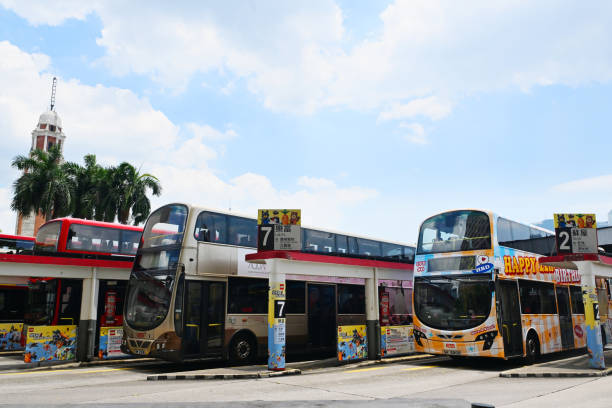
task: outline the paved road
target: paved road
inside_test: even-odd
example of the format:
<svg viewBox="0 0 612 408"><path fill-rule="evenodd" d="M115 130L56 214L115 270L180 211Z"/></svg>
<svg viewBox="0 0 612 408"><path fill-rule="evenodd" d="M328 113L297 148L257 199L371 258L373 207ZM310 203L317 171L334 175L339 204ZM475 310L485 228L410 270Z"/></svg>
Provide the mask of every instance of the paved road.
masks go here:
<svg viewBox="0 0 612 408"><path fill-rule="evenodd" d="M417 363L400 363L359 368L338 368L307 371L304 375L253 380L183 381L153 382L145 380L147 375L182 370L181 366L160 363L134 366L105 366L31 372L0 373L0 403L7 404L112 404L123 403L131 405L142 404L179 403L182 407L195 403L213 403L209 406L239 407L253 405L251 401L284 401L280 403L259 402L256 406L308 406L319 400L321 405L358 407L363 406L427 406L426 401L437 400L440 407L469 407L466 401L488 403L500 407L559 407L587 406L591 408L612 406L612 377L566 379L562 378L508 379L498 377L499 372L512 367L511 363L495 361L459 362L439 359ZM219 363L199 364L188 367L201 368L220 365ZM234 401L230 405L217 402ZM309 401L293 403L287 401Z"/></svg>

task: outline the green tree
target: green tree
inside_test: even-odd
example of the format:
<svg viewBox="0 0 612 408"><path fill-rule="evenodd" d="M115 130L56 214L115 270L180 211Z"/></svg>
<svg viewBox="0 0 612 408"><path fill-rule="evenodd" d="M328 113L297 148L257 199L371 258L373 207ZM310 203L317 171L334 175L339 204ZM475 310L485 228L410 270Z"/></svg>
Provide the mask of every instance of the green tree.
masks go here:
<svg viewBox="0 0 612 408"><path fill-rule="evenodd" d="M96 156L90 153L84 157L85 166L82 166L77 163L68 163L69 172L74 181L74 209L71 216L78 218L94 219L98 221L114 222L117 212L117 206L114 200L114 194L113 180L115 167L103 167L97 163Z"/></svg>
<svg viewBox="0 0 612 408"><path fill-rule="evenodd" d="M72 216L78 218L94 219L96 207L99 200L98 187L99 181L105 169L96 163L96 155L89 154L84 157L85 167L73 162L67 163L67 170L74 183L74 191Z"/></svg>
<svg viewBox="0 0 612 408"><path fill-rule="evenodd" d="M111 195L117 207L117 217L119 222L127 224L131 218L135 226L136 225L146 220L151 210L150 200L147 196L147 190L151 190L152 194L158 196L161 194L161 186L158 179L154 176L146 173L142 174L133 166L127 162L123 162L113 170Z"/></svg>
<svg viewBox="0 0 612 408"><path fill-rule="evenodd" d="M74 192L74 183L69 173L67 164L62 162L62 155L58 146L54 146L47 152L38 149L30 152L29 156L18 156L13 159L12 166L24 172L13 184L14 193L11 205L12 209L26 215L32 212L41 212L47 221L53 218L65 216L71 213L73 203L72 199Z"/></svg>

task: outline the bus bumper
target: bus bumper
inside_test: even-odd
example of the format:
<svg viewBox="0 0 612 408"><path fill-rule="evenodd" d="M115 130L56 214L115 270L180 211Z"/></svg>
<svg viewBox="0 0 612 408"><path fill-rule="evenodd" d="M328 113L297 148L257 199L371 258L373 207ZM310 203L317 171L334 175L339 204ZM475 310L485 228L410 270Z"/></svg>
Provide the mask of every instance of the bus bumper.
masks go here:
<svg viewBox="0 0 612 408"><path fill-rule="evenodd" d="M496 331L485 332L477 336L474 341L450 341L433 337L428 337L422 332L415 330L414 333L416 350L420 352L438 355L457 356L470 356L493 357L503 358L504 356L502 339Z"/></svg>

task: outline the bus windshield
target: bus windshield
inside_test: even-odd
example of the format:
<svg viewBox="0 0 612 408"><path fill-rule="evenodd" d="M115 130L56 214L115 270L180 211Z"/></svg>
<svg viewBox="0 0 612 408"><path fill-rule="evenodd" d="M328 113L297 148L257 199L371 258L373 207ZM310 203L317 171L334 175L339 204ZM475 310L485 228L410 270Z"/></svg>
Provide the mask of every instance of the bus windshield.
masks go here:
<svg viewBox="0 0 612 408"><path fill-rule="evenodd" d="M35 250L41 252L57 252L58 245L61 227L61 221L51 222L47 223L40 228L36 236Z"/></svg>
<svg viewBox="0 0 612 408"><path fill-rule="evenodd" d="M483 323L489 315L491 307L492 286L490 284L491 275L452 275L454 276L415 277L414 288L414 301L416 315L423 323L433 328L443 330L463 330L475 327Z"/></svg>
<svg viewBox="0 0 612 408"><path fill-rule="evenodd" d="M173 284L174 280L174 271L168 271L148 272L136 270L132 272L128 286L128 291L126 300L125 317L126 321L132 328L140 330L149 330L156 327L163 322L169 310Z"/></svg>
<svg viewBox="0 0 612 408"><path fill-rule="evenodd" d="M143 249L172 245L180 246L182 242L187 214L188 211L186 206L177 204L173 204L162 207L148 217L143 234Z"/></svg>
<svg viewBox="0 0 612 408"><path fill-rule="evenodd" d="M420 229L417 253L422 254L453 252L472 250L492 249L489 216L485 213L480 211L460 210L437 215L424 221Z"/></svg>
<svg viewBox="0 0 612 408"><path fill-rule="evenodd" d="M147 221L142 238L142 244L138 251L134 264L127 291L125 313L125 320L132 328L140 330L151 330L163 322L169 310L173 285L179 263L180 252L187 216L187 206L174 204L160 208L151 215Z"/></svg>

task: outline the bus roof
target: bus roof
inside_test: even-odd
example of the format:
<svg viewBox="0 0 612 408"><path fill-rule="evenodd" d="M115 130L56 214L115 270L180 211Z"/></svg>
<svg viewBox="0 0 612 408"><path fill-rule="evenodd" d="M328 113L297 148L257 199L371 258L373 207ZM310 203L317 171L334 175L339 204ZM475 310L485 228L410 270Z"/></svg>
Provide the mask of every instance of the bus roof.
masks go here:
<svg viewBox="0 0 612 408"><path fill-rule="evenodd" d="M126 230L138 231L142 231L143 227L129 225L117 223L113 223L98 221L77 218L67 217L57 218L44 223L41 227L48 224L55 222L66 222L70 224L77 224L82 225L103 227L110 228Z"/></svg>
<svg viewBox="0 0 612 408"><path fill-rule="evenodd" d="M474 208L459 208L457 209L447 210L431 215L421 222L421 225L425 221L435 216L453 212L460 211L479 211L487 214L491 217L500 217L505 219L511 221L545 232L554 235L554 232L542 227L529 223L522 222L514 220L504 216L500 216L492 211L491 210Z"/></svg>
<svg viewBox="0 0 612 408"><path fill-rule="evenodd" d="M309 225L302 225L302 227L307 229L326 232L358 238L404 246L415 247L417 244L394 241L355 234L348 232L324 228L308 226ZM180 205L184 205L191 209L196 211L199 213L202 211L207 211L226 215L230 215L250 219L256 220L256 217L224 210L220 210L207 207L192 205L188 203L172 202L174 203L169 203L163 206L175 204Z"/></svg>

